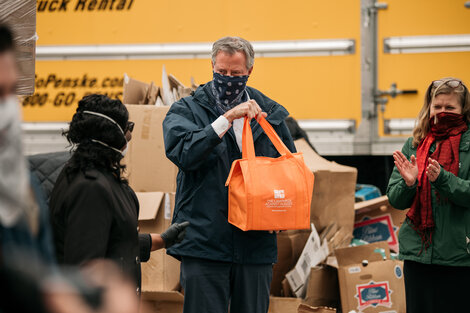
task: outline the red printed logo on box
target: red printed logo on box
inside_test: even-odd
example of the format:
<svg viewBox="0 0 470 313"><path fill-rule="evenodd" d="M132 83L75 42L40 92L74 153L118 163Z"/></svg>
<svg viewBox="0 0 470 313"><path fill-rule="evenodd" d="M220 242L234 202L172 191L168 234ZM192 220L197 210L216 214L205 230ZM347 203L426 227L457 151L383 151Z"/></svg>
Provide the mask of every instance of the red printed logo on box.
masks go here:
<svg viewBox="0 0 470 313"><path fill-rule="evenodd" d="M361 221L354 224L354 230L353 232L354 238L361 239L370 243L381 241L387 241L391 249L397 251L398 245L398 240L396 234L397 227L393 225L390 213L372 218L366 217Z"/></svg>
<svg viewBox="0 0 470 313"><path fill-rule="evenodd" d="M357 294L355 296L358 300L358 309L363 310L369 307L375 307L379 305L386 307L391 307L392 305L390 294L393 292L390 290L388 281L382 282L375 282L371 281L370 283L361 285L356 285Z"/></svg>

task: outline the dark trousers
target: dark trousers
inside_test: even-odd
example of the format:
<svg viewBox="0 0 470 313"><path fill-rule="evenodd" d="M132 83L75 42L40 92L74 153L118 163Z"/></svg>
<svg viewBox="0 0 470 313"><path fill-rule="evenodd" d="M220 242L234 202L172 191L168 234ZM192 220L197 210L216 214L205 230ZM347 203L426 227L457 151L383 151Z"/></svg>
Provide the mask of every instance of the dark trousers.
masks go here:
<svg viewBox="0 0 470 313"><path fill-rule="evenodd" d="M470 267L457 267L427 264L404 260L404 271L407 313L447 313L470 312L469 300L470 296L469 286L470 280Z"/></svg>
<svg viewBox="0 0 470 313"><path fill-rule="evenodd" d="M183 257L181 264L181 283L185 292L184 301L184 313L227 313L230 305L230 313L264 313L268 312L270 286L272 278L272 264L238 264L213 261L195 258Z"/></svg>

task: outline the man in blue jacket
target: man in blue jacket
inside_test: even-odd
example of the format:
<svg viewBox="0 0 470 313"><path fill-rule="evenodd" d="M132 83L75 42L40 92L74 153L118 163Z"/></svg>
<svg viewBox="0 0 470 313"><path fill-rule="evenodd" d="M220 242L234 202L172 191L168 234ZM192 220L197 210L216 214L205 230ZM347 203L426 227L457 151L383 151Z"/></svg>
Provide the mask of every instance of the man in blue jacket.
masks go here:
<svg viewBox="0 0 470 313"><path fill-rule="evenodd" d="M184 313L199 312L227 312L230 305L230 313L264 313L268 311L270 285L272 277L272 265L277 259L276 233L263 231L243 231L228 223L228 193L225 183L233 161L241 158L243 118L250 118L253 133L256 155L274 157L280 156L255 119L262 116L266 118L289 149L294 152L295 148L284 119L289 115L286 109L257 90L245 85L253 69L254 51L250 42L238 37L224 37L215 42L212 49L213 80L197 88L193 95L174 102L163 123L164 138L167 157L178 166L176 201L173 222L190 221L184 241L167 250L169 254L181 259L181 282L185 292Z"/></svg>

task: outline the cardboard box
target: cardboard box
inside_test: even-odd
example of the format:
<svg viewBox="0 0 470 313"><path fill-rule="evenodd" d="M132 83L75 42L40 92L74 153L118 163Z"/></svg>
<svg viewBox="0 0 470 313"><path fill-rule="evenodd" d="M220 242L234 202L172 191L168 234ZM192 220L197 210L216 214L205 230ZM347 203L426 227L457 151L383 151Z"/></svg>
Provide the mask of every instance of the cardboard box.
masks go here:
<svg viewBox="0 0 470 313"><path fill-rule="evenodd" d="M190 95L192 91L192 89L188 87L185 87L174 75L170 74L169 73L168 78L170 87L176 96L175 101L179 100Z"/></svg>
<svg viewBox="0 0 470 313"><path fill-rule="evenodd" d="M338 229L337 223L332 223L321 232L320 237L321 241L326 240L328 245L329 251L332 252L336 249L349 246L350 243L353 238L352 234L346 227L342 227Z"/></svg>
<svg viewBox="0 0 470 313"><path fill-rule="evenodd" d="M390 252L387 242L382 241L366 245L339 249L335 251L336 256L338 263L338 273L342 308L343 312L349 312L353 310L357 312L371 313L376 312L400 313L406 311L403 272L403 266L401 261L394 260L390 260Z"/></svg>
<svg viewBox="0 0 470 313"><path fill-rule="evenodd" d="M284 297L295 297L295 295L290 287L289 282L288 284L287 278L285 278L282 280L281 287L282 285L281 296Z"/></svg>
<svg viewBox="0 0 470 313"><path fill-rule="evenodd" d="M171 225L171 221L175 197L174 193L152 192L136 193L140 204L139 219L139 231L142 233L161 233ZM180 262L167 254L165 249L161 249L151 253L149 261L142 263L142 291L170 291L178 289L179 285L180 266Z"/></svg>
<svg viewBox="0 0 470 313"><path fill-rule="evenodd" d="M361 239L370 243L380 241L387 241L391 250L397 252L398 252L398 232L406 216L407 210L397 210L392 207L389 202L387 196L383 196L371 200L355 203L355 221L353 234L354 238Z"/></svg>
<svg viewBox="0 0 470 313"><path fill-rule="evenodd" d="M304 297L306 290L308 277L310 273L310 269L326 259L329 254L328 246L325 238L322 243L313 223L312 225L312 231L298 260L295 267L290 271L286 275L287 280L296 297Z"/></svg>
<svg viewBox="0 0 470 313"><path fill-rule="evenodd" d="M22 1L16 0L14 1L2 1L0 12L0 21L10 27L13 32L16 49L16 58L19 69L19 78L16 93L19 95L33 95L35 87L35 64L36 36L36 0L24 0Z"/></svg>
<svg viewBox="0 0 470 313"><path fill-rule="evenodd" d="M177 167L166 157L163 136L162 123L170 107L161 107L149 105L126 105L130 115L129 119L135 123L134 129L127 153L124 162L127 166L126 175L127 173L130 185L134 190L139 192L152 191L176 192L176 185Z"/></svg>
<svg viewBox="0 0 470 313"><path fill-rule="evenodd" d="M336 312L336 309L335 308L325 307L320 307L310 306L305 304L301 304L298 308L298 313L331 313Z"/></svg>
<svg viewBox="0 0 470 313"><path fill-rule="evenodd" d="M143 291L141 296L142 304L142 312L165 313L182 313L183 311L184 296L180 292L174 291L161 292L153 291Z"/></svg>
<svg viewBox="0 0 470 313"><path fill-rule="evenodd" d="M304 304L302 304L302 300L298 298L280 297L270 297L270 303L268 313L295 313L300 312L305 313L309 312L320 313L333 313L337 311L333 308L323 307L317 307L311 306Z"/></svg>
<svg viewBox="0 0 470 313"><path fill-rule="evenodd" d="M148 92L148 89L150 85L144 82L135 79L130 77L126 74L124 74L123 97L123 104L143 104L145 97Z"/></svg>
<svg viewBox="0 0 470 313"><path fill-rule="evenodd" d="M270 297L270 303L268 311L268 313L296 313L300 304L302 300L300 298L282 297Z"/></svg>
<svg viewBox="0 0 470 313"><path fill-rule="evenodd" d="M162 106L163 104L161 97L162 97L160 88L152 83L148 84L132 78L125 74L124 75L123 98L123 104L139 104L158 105Z"/></svg>
<svg viewBox="0 0 470 313"><path fill-rule="evenodd" d="M304 139L294 141L298 152L302 152L307 166L311 169L315 176L313 194L311 208L311 222L313 222L319 232L329 225L334 222L338 222L338 228L342 228L351 233L353 229L354 221L355 186L356 186L357 172L356 168L340 165L334 162L329 161L317 155Z"/></svg>
<svg viewBox="0 0 470 313"><path fill-rule="evenodd" d="M276 296L282 296L282 282L285 278L286 273L290 271L295 265L300 256L310 234L310 230L290 230L281 232L277 236L278 258L277 263L273 267L273 276L270 294Z"/></svg>
<svg viewBox="0 0 470 313"><path fill-rule="evenodd" d="M338 273L337 268L325 265L322 265L311 268L308 280L306 294L304 301L304 303L314 307L326 307L337 308L341 306L338 278Z"/></svg>
<svg viewBox="0 0 470 313"><path fill-rule="evenodd" d="M162 96L164 105L169 106L171 106L176 100L175 96L172 89L170 85L170 81L166 71L165 65L163 65L162 70Z"/></svg>

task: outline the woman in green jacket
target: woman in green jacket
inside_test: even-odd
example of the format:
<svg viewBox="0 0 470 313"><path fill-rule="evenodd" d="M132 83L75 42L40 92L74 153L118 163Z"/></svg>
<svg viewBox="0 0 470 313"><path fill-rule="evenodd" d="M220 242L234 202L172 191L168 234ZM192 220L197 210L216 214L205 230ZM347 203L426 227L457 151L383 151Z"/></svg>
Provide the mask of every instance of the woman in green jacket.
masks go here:
<svg viewBox="0 0 470 313"><path fill-rule="evenodd" d="M407 309L407 313L424 312L422 313L469 312L470 308L467 303L467 287L470 282L470 133L468 125L470 121L470 97L468 89L460 80L453 78L445 78L432 82L427 90L424 104L419 114L417 124L413 132L413 136L407 140L401 151L394 151L395 167L391 176L387 190L389 201L395 208L404 210L410 207L399 233L399 255L404 261L404 272Z"/></svg>

